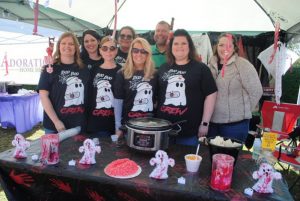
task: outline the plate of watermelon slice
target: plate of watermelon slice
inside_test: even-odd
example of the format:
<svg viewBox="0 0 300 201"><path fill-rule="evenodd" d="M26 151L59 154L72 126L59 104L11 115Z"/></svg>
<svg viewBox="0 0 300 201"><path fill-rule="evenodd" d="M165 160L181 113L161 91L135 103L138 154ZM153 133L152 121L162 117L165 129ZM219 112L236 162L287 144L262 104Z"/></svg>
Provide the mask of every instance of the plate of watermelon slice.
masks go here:
<svg viewBox="0 0 300 201"><path fill-rule="evenodd" d="M125 179L133 178L137 176L142 172L142 168L135 162L127 158L123 158L125 159L118 159L110 163L105 167L104 172L107 175L114 178Z"/></svg>

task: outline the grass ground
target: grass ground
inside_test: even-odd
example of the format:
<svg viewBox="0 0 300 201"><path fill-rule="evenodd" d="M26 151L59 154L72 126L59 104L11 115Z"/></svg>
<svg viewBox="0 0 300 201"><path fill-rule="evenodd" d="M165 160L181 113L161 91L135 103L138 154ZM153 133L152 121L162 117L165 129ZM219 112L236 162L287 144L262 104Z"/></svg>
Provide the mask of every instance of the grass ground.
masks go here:
<svg viewBox="0 0 300 201"><path fill-rule="evenodd" d="M14 129L4 129L0 127L0 135L1 139L0 144L0 152L2 152L8 149L13 148L11 144L11 142L15 134L16 134ZM289 186L294 182L297 177L299 173L300 172L297 172L292 169L287 173L283 171L282 170L280 166L276 165L275 168L282 173L283 176L287 182ZM33 127L35 128L30 131L24 134L24 138L25 136L27 140L34 140L38 138L42 135L43 135L43 132L40 125ZM297 184L291 191L292 196L294 197L295 201L300 200L300 180ZM4 192L0 185L0 201L7 201L7 199Z"/></svg>

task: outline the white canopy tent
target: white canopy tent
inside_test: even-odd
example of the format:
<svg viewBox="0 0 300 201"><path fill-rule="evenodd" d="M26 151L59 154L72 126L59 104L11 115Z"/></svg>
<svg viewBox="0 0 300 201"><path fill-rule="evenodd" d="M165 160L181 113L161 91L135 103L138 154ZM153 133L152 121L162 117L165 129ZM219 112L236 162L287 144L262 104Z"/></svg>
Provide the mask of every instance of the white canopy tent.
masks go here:
<svg viewBox="0 0 300 201"><path fill-rule="evenodd" d="M281 25L281 29L293 33L300 33L300 16L297 9L300 7L300 0L230 0L188 0L184 1L164 0L154 0L150 1L140 0L119 0L118 7L119 10L117 24L118 29L126 25L132 26L136 30L140 32L145 31L154 30L155 26L158 21L163 20L170 22L173 17L175 20L174 29L183 28L189 31L197 31L201 32L216 31L259 33L269 31L274 31L274 23L278 21ZM39 0L40 8L43 12L47 12L47 8L49 8L49 13L53 12L69 14L72 19L84 20L88 23L92 23L102 28L108 28L113 29L114 9L114 4L115 0ZM27 13L28 17L19 18L15 12L23 12L19 7L30 2L35 2L35 0L0 0L0 13L0 18L15 19L21 21L32 23L32 16L33 10L29 13ZM55 28L51 21L47 24L43 16L39 22L39 26ZM52 20L67 25L73 21L61 21L56 18ZM12 10L4 9L8 2L15 6L8 8ZM8 31L6 27L1 26L0 30L4 30ZM60 30L60 26L55 27ZM81 32L75 32L80 35ZM14 13L9 16L10 12ZM2 5L4 10L1 10Z"/></svg>
<svg viewBox="0 0 300 201"><path fill-rule="evenodd" d="M300 17L299 13L300 1L298 0L255 0L261 7L269 17L271 19L273 23L277 21L280 22L281 29L287 31L291 33L296 33L300 34Z"/></svg>
<svg viewBox="0 0 300 201"><path fill-rule="evenodd" d="M173 16L175 18L174 29L183 28L192 31L272 31L274 28L270 19L258 5L252 0L229 0L225 1L221 0L189 0L183 1L163 0L153 0L149 1L141 0L120 0L118 4L119 8L117 24L118 29L126 25L132 26L135 30L153 30L157 22L161 20L170 21ZM70 8L69 5L69 0L49 0L49 7L91 22L102 27L109 25L114 13L114 0L73 0ZM43 5L43 0L39 2ZM110 28L114 28L111 24Z"/></svg>
<svg viewBox="0 0 300 201"><path fill-rule="evenodd" d="M213 31L252 32L259 32L274 31L274 22L279 21L283 30L300 35L300 16L297 9L300 7L300 0L230 0L188 0L184 1L164 0L154 0L150 1L140 0L119 0L118 6L119 10L117 17L117 30L123 26L128 25L139 31L145 31L154 30L156 23L161 20L170 21L175 18L174 29L183 28L189 31L198 31L200 32ZM23 34L31 34L33 29L33 25L23 24L19 22L7 22L0 19L0 31L22 32L22 34L0 32L0 74L2 80L5 73L3 60L5 53L17 69L21 69L16 65L20 62L27 62L25 70L28 71L28 77L25 81L26 76L22 76L23 80L12 78L17 82L28 84L37 84L37 79L30 78L30 72L35 71L36 75L40 66L36 67L36 56L41 60L46 54L46 49L48 41L48 37L34 36L27 36ZM107 27L113 30L114 6L114 0L48 0L49 7L68 14L80 19L90 22L103 28ZM46 36L57 36L62 33L58 31L50 30L39 27L39 34ZM8 81L14 73L10 73L9 75L3 78ZM45 5L46 0L40 0L40 5ZM10 69L14 68L10 65ZM25 61L25 58L30 60ZM25 0L26 2L31 0Z"/></svg>
<svg viewBox="0 0 300 201"><path fill-rule="evenodd" d="M71 31L80 34L87 29L91 29L100 30L100 27L91 23L59 11L51 8L47 7L41 5L37 6L32 2L36 2L38 0L0 0L0 18L6 19L18 22L22 22L30 24L35 24L37 21L39 26L30 31L36 35L41 34L39 28L44 27L61 31Z"/></svg>
<svg viewBox="0 0 300 201"><path fill-rule="evenodd" d="M119 0L118 28L128 24L137 30L153 30L157 22L161 20L171 21L172 17L176 18L174 28L184 28L190 31L274 31L273 23L279 21L283 30L288 31L299 31L300 21L300 17L298 9L300 6L300 0L242 0L188 0L184 1L164 0L153 0L149 1L141 0ZM69 0L49 0L49 7L53 8L66 13L93 23L102 27L109 25L114 13L114 0L73 0L70 8L69 4ZM47 0L40 0L42 5Z"/></svg>
<svg viewBox="0 0 300 201"><path fill-rule="evenodd" d="M153 0L149 1L141 0L119 0L118 7L119 8L117 28L119 29L123 26L128 25L137 30L145 30L143 31L153 30L157 22L161 20L170 21L173 17L175 20L174 29L181 28L191 31L198 31L202 32L209 31L253 31L257 32L274 31L274 24L276 21L280 22L282 30L300 33L300 16L297 11L300 6L300 0L236 0L188 0L184 1L164 0ZM76 21L86 20L86 23L93 23L99 27L104 28L113 28L114 6L115 0L39 0L40 8L43 12L69 14L71 21L63 21L65 25L72 23L72 19ZM0 0L0 18L12 19L32 23L32 16L33 10L27 12L28 17L19 18L17 12L24 12L18 8L30 2L35 2L35 0ZM43 16L41 16L40 26L48 26ZM62 25L62 19L54 19L52 21L58 21ZM55 26L49 22L48 27L55 28ZM8 9L7 4L13 6ZM57 25L57 29L62 28Z"/></svg>

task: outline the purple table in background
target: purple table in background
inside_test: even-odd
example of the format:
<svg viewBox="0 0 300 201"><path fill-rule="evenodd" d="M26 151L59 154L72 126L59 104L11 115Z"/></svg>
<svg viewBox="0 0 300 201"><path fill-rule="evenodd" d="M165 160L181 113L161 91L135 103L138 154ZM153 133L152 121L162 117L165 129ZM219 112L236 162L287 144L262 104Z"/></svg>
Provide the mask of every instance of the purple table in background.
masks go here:
<svg viewBox="0 0 300 201"><path fill-rule="evenodd" d="M39 95L36 93L30 93L32 94L24 95L14 94L10 95L6 94L7 95L1 94L0 97L0 121L2 127L15 127L17 133L24 133L32 129L36 125L43 120L43 110L40 101Z"/></svg>

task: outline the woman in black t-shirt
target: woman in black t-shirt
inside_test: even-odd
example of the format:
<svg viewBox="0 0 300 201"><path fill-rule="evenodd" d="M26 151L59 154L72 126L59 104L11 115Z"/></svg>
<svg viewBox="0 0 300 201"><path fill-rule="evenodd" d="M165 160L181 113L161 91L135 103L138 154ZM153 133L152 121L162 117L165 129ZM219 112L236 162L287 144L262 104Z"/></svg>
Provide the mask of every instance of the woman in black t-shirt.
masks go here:
<svg viewBox="0 0 300 201"><path fill-rule="evenodd" d="M174 32L174 36L170 41L169 46L167 49L167 63L162 65L158 71L158 87L159 91L158 96L158 103L157 116L160 118L166 119L172 122L187 120L187 122L182 124L182 130L176 138L176 144L197 145L198 141L198 137L205 136L207 133L210 119L213 112L217 92L216 84L208 67L204 64L197 61L195 46L188 32L182 29L179 29Z"/></svg>
<svg viewBox="0 0 300 201"><path fill-rule="evenodd" d="M82 39L81 51L81 55L80 55L83 62L88 68L88 69L92 69L93 67L97 67L104 62L101 56L99 48L100 48L100 40L101 40L100 36L96 31L92 30L87 30L83 32Z"/></svg>
<svg viewBox="0 0 300 201"><path fill-rule="evenodd" d="M121 135L123 131L120 131L121 121L125 121L131 118L144 117L152 114L153 110L153 104L155 101L156 84L156 80L154 64L151 57L151 48L149 43L145 39L141 38L136 38L132 43L130 47L128 57L124 66L117 74L114 89L115 100L114 104L115 108L115 120L116 134Z"/></svg>
<svg viewBox="0 0 300 201"><path fill-rule="evenodd" d="M68 129L79 126L83 128L86 126L86 106L85 108L87 93L87 86L90 74L88 69L83 64L80 58L79 42L74 34L66 32L59 38L54 55L54 63L50 67L46 66L43 69L39 82L38 87L41 100L44 110L44 116L43 125L45 129L45 133L56 133Z"/></svg>
<svg viewBox="0 0 300 201"><path fill-rule="evenodd" d="M88 124L87 131L93 133L97 133L97 135L110 135L115 133L115 125L114 116L113 101L114 97L113 92L113 86L115 78L117 71L121 69L120 65L115 63L114 59L117 53L117 42L108 35L101 40L100 45L100 52L103 58L104 63L97 67L95 66L91 72L91 78L89 94L89 107Z"/></svg>

